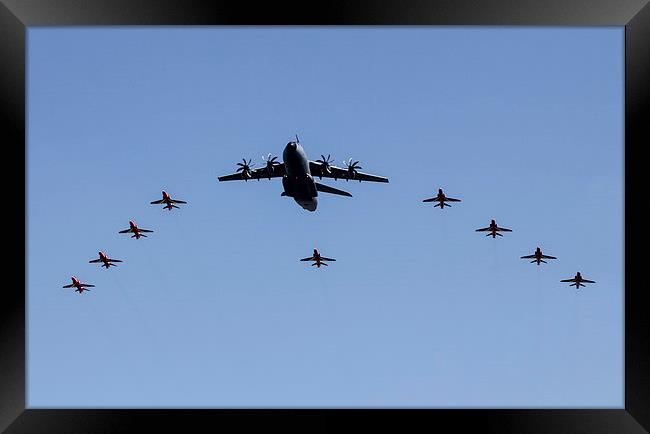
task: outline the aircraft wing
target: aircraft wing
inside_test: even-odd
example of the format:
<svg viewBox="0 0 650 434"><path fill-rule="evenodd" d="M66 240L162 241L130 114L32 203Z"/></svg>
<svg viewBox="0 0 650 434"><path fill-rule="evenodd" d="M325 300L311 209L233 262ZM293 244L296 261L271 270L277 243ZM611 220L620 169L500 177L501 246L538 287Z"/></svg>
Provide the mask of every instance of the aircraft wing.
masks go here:
<svg viewBox="0 0 650 434"><path fill-rule="evenodd" d="M584 279L582 279L582 282L591 283L596 283L595 281Z"/></svg>
<svg viewBox="0 0 650 434"><path fill-rule="evenodd" d="M155 231L152 230L142 229L139 229L139 232L151 233Z"/></svg>
<svg viewBox="0 0 650 434"><path fill-rule="evenodd" d="M348 179L348 170L334 166L330 166L331 174L321 170L321 164L314 161L309 161L310 171L314 177L321 177L339 179ZM357 172L353 180L360 181L382 182L387 183L389 182L388 178L361 172Z"/></svg>
<svg viewBox="0 0 650 434"><path fill-rule="evenodd" d="M490 231L491 229L490 227L486 227L484 228L476 229L476 231Z"/></svg>
<svg viewBox="0 0 650 434"><path fill-rule="evenodd" d="M71 288L75 286L74 284L71 284L63 286L63 288Z"/></svg>
<svg viewBox="0 0 650 434"><path fill-rule="evenodd" d="M90 260L89 263L97 263L101 262L101 259L97 259L93 260Z"/></svg>
<svg viewBox="0 0 650 434"><path fill-rule="evenodd" d="M161 198L161 200L158 200L150 202L152 204L162 204L164 202Z"/></svg>
<svg viewBox="0 0 650 434"><path fill-rule="evenodd" d="M545 255L540 256L545 259L557 259L556 257Z"/></svg>
<svg viewBox="0 0 650 434"><path fill-rule="evenodd" d="M187 204L187 202L185 201L177 200L173 200L172 198L171 202L174 203L183 204Z"/></svg>
<svg viewBox="0 0 650 434"><path fill-rule="evenodd" d="M435 197L423 200L422 202L431 202L438 201L438 197L437 196Z"/></svg>
<svg viewBox="0 0 650 434"><path fill-rule="evenodd" d="M282 177L286 174L284 164L274 166L273 172L269 173L266 167L251 169L251 178L244 178L242 172L239 172L228 175L218 177L218 181L244 180L251 179L265 179L271 178Z"/></svg>
<svg viewBox="0 0 650 434"><path fill-rule="evenodd" d="M92 284L88 284L82 283L81 286L86 287L94 287L96 286Z"/></svg>
<svg viewBox="0 0 650 434"><path fill-rule="evenodd" d="M570 279L566 279L559 281L562 282L574 282L577 280L574 278Z"/></svg>
<svg viewBox="0 0 650 434"><path fill-rule="evenodd" d="M535 255L525 255L527 256L522 256L521 259L531 259L535 258Z"/></svg>
<svg viewBox="0 0 650 434"><path fill-rule="evenodd" d="M109 262L123 262L122 260L114 259L108 259Z"/></svg>
<svg viewBox="0 0 650 434"><path fill-rule="evenodd" d="M131 232L131 228L130 228L123 230L119 231L119 233L126 233Z"/></svg>
<svg viewBox="0 0 650 434"><path fill-rule="evenodd" d="M314 260L312 255L311 257L300 259L300 261L309 261Z"/></svg>
<svg viewBox="0 0 650 434"><path fill-rule="evenodd" d="M513 232L512 231L511 229L503 228L498 227L496 230L497 231Z"/></svg>
<svg viewBox="0 0 650 434"><path fill-rule="evenodd" d="M446 196L445 201L454 202L460 202L461 200L453 198L447 197Z"/></svg>
<svg viewBox="0 0 650 434"><path fill-rule="evenodd" d="M324 257L321 257L321 260L326 261L336 261L336 259Z"/></svg>

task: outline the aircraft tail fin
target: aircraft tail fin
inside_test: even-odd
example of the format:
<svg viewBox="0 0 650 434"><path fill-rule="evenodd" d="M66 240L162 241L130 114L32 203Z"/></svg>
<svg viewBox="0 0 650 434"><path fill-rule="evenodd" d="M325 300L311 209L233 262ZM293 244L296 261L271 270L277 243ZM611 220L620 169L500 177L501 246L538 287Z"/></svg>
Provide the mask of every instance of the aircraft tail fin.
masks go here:
<svg viewBox="0 0 650 434"><path fill-rule="evenodd" d="M321 192L339 195L344 196L351 197L353 196L349 193L345 191L341 190L322 184L315 182L316 190Z"/></svg>

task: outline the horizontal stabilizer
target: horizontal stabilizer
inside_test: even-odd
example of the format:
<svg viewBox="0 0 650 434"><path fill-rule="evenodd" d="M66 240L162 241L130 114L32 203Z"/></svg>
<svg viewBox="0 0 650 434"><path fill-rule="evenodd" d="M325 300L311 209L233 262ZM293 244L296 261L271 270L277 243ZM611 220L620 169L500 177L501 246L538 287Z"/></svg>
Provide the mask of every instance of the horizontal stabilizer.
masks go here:
<svg viewBox="0 0 650 434"><path fill-rule="evenodd" d="M315 182L316 189L321 192L339 195L344 196L351 197L353 196L349 193L345 191L341 190L322 184Z"/></svg>

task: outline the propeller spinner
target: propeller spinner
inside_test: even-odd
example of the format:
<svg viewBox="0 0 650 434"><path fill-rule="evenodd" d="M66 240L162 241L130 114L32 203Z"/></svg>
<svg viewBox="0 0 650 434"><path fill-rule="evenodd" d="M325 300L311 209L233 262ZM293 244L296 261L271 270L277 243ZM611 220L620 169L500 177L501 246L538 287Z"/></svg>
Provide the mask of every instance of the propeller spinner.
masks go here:
<svg viewBox="0 0 650 434"><path fill-rule="evenodd" d="M243 161L243 165L242 163L237 163L237 166L242 166L235 171L238 172L242 171L242 175L244 179L245 180L246 180L252 177L251 170L252 165L251 164L252 159L250 159L247 163L244 157Z"/></svg>
<svg viewBox="0 0 650 434"><path fill-rule="evenodd" d="M358 165L359 161L352 162L352 158L351 158L347 161L343 160L343 163L346 165L348 174L346 180L351 179L355 179L357 173L357 169L362 169L362 167Z"/></svg>
<svg viewBox="0 0 650 434"><path fill-rule="evenodd" d="M329 164L333 161L330 159L331 155L329 153L326 159L324 155L321 155L322 159L316 160L316 162L320 164L321 174L320 178L322 179L322 173L324 172L330 174L331 174L331 164Z"/></svg>
<svg viewBox="0 0 650 434"><path fill-rule="evenodd" d="M280 162L274 161L279 157L275 156L272 157L270 153L266 156L267 157L262 156L262 160L266 163L266 169L270 180L270 176L274 171L274 167L281 164Z"/></svg>

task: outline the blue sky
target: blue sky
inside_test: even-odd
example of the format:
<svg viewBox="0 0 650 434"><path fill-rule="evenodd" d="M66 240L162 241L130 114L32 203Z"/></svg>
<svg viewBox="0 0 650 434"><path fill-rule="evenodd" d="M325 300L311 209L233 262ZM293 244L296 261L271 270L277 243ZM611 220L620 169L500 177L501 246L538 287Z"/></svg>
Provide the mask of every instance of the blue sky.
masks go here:
<svg viewBox="0 0 650 434"><path fill-rule="evenodd" d="M27 260L28 367L28 407L375 407L623 407L623 36L623 27L579 28L472 27L356 28L43 28L28 30ZM391 178L388 185L327 180L327 184L350 191L354 198L320 194L318 210L311 214L283 196L280 180L219 183L216 176L232 173L243 156L259 162L269 152L279 155L296 132L311 160L332 153L337 163L352 156L368 172ZM440 189L464 202L442 210L420 202ZM189 204L171 212L150 204L164 190ZM338 261L318 270L299 260L314 248ZM474 231L493 219L514 231L494 240ZM538 267L518 258L538 247L560 259ZM138 241L118 233L131 219L155 233ZM108 271L88 262L101 250L126 262ZM598 282L578 291L558 281L578 272ZM72 274L97 286L83 295L62 288Z"/></svg>

